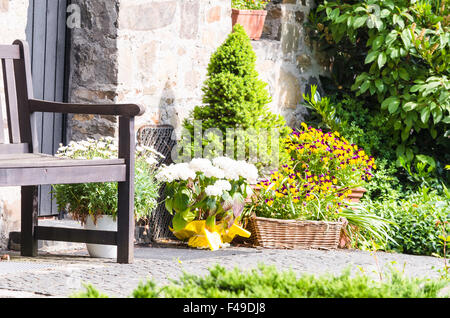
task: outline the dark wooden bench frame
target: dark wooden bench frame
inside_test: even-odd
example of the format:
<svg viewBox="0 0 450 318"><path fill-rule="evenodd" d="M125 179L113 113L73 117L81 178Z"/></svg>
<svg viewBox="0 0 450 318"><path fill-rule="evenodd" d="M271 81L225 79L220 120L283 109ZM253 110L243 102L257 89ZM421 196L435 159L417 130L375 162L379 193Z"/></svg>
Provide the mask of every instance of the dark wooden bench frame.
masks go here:
<svg viewBox="0 0 450 318"><path fill-rule="evenodd" d="M38 240L49 240L111 245L118 245L117 259L118 263L133 263L134 245L134 168L135 140L134 117L144 114L144 107L134 104L111 105L113 104L97 105L73 104L50 102L33 99L33 93L29 47L26 41L17 40L11 45L0 45L0 58L2 62L8 125L9 143L4 143L3 121L0 107L0 187L9 186L21 186L21 256L37 256ZM117 232L46 227L38 226L37 186L45 184L69 184L91 182L118 182L118 228ZM69 160L39 154L35 120L35 112L44 112L80 114L111 115L119 116L119 158L111 160Z"/></svg>

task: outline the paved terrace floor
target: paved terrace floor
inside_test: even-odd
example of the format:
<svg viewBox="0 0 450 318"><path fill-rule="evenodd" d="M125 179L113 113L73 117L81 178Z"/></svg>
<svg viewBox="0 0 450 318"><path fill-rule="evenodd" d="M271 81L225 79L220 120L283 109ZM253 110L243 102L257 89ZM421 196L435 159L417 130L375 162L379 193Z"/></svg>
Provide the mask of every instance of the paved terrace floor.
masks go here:
<svg viewBox="0 0 450 318"><path fill-rule="evenodd" d="M16 252L2 251L10 256L12 260L0 262L0 297L67 297L82 289L82 283L91 283L101 291L113 297L129 297L139 282L151 279L161 285L180 276L183 271L202 275L207 273L209 267L220 264L230 269L236 267L245 270L256 267L260 264L273 265L282 270L292 269L297 273L307 273L318 274L327 272L338 273L350 266L357 272L361 269L371 275L377 275L378 263L380 268L394 267L410 276L431 278L440 276L437 269L443 268L443 260L431 257L379 252L375 254L363 251L345 250L324 251L320 250L275 250L235 247L231 247L217 251L198 250L181 247L142 246L135 249L135 263L130 265L117 264L114 260L89 258L86 249L81 249L48 254L41 252L37 258L22 257Z"/></svg>

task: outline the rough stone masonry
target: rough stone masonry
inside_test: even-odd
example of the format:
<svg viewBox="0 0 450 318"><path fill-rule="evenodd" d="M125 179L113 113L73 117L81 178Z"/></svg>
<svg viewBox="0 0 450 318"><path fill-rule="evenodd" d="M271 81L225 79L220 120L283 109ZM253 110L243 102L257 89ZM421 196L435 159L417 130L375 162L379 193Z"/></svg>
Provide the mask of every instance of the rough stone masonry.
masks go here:
<svg viewBox="0 0 450 318"><path fill-rule="evenodd" d="M142 0L91 2L76 0L81 9L82 24L81 28L73 30L71 60L71 102L136 102L145 106L148 112L138 120L137 127L150 123L170 124L179 130L183 120L196 105L201 105L202 93L201 89L206 76L206 69L211 55L224 40L231 31L231 0L187 0L183 1L167 0ZM268 16L262 40L252 42L257 55L257 66L261 79L268 83L268 88L272 97L271 110L285 116L290 125L294 126L301 120L305 110L300 105L305 86L311 79L327 72L327 63L321 57L308 37L304 24L314 1L300 0L273 0L268 7ZM70 117L69 139L81 139L87 136L113 135L117 132L115 119L107 116L82 116Z"/></svg>

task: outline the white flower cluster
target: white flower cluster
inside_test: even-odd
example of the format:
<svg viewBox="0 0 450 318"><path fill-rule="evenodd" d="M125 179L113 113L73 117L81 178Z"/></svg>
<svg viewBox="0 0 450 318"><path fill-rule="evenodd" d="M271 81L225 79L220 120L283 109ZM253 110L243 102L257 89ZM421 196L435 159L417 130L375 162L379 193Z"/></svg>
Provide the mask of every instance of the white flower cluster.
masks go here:
<svg viewBox="0 0 450 318"><path fill-rule="evenodd" d="M258 177L258 171L255 166L244 161L238 161L224 157L214 158L212 162L208 159L197 158L192 160L189 164L185 163L175 164L161 168L157 175L157 179L162 182L171 182L179 180L186 180L189 178L194 179L197 173L202 173L208 178L224 179L228 180L237 181L241 177L245 179L248 184L256 184Z"/></svg>
<svg viewBox="0 0 450 318"><path fill-rule="evenodd" d="M206 187L205 192L208 196L220 196L222 195L224 191L230 191L231 189L231 185L229 181L225 180L217 180L214 185L209 185L211 186Z"/></svg>
<svg viewBox="0 0 450 318"><path fill-rule="evenodd" d="M172 164L168 166L161 168L157 174L156 179L161 182L166 182L170 183L174 181L178 181L181 180L186 181L189 179L196 179L196 172L189 168L189 164L185 163L181 163L179 164Z"/></svg>
<svg viewBox="0 0 450 318"><path fill-rule="evenodd" d="M60 144L56 156L61 158L84 159L99 160L117 158L118 152L118 147L116 139L109 137L102 137L97 140L88 137L86 140L76 141L71 141L66 147ZM153 148L151 147L138 145L136 148L136 156L137 160L145 160L146 163L151 166L158 164L158 158L164 158L164 156Z"/></svg>
<svg viewBox="0 0 450 318"><path fill-rule="evenodd" d="M219 157L212 160L214 165L214 166L218 167L224 171L225 178L229 180L237 180L242 177L250 184L256 184L258 177L258 171L256 167L252 164L250 164L244 161L236 161L226 157Z"/></svg>

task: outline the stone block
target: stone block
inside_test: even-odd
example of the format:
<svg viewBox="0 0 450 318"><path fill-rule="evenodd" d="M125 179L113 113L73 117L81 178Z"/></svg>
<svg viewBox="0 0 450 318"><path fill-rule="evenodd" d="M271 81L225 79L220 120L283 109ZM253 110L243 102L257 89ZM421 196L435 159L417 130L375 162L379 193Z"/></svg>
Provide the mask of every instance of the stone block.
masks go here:
<svg viewBox="0 0 450 318"><path fill-rule="evenodd" d="M180 37L183 39L194 39L197 37L199 28L199 14L200 6L198 1L194 1L183 1L181 5L181 14Z"/></svg>
<svg viewBox="0 0 450 318"><path fill-rule="evenodd" d="M137 57L139 66L141 71L144 73L151 73L153 69L154 64L156 63L157 53L159 49L159 42L155 40L153 40L153 41L142 44L138 51Z"/></svg>
<svg viewBox="0 0 450 318"><path fill-rule="evenodd" d="M0 0L0 12L7 12L9 9L9 0Z"/></svg>
<svg viewBox="0 0 450 318"><path fill-rule="evenodd" d="M312 62L311 63L311 58L309 55L305 54L301 54L299 55L298 55L296 60L297 62L297 66L301 69L309 68L310 67Z"/></svg>
<svg viewBox="0 0 450 318"><path fill-rule="evenodd" d="M296 11L295 14L295 21L300 24L303 24L305 20L305 13L302 11Z"/></svg>
<svg viewBox="0 0 450 318"><path fill-rule="evenodd" d="M283 2L281 3L286 4L296 4L297 2L297 0L283 0Z"/></svg>
<svg viewBox="0 0 450 318"><path fill-rule="evenodd" d="M300 102L302 97L301 86L298 78L291 73L291 72L281 68L280 75L279 83L280 97L280 105L284 108L295 109Z"/></svg>
<svg viewBox="0 0 450 318"><path fill-rule="evenodd" d="M207 17L207 21L208 23L212 23L215 22L220 21L221 17L221 8L220 6L216 6L212 8L208 11Z"/></svg>
<svg viewBox="0 0 450 318"><path fill-rule="evenodd" d="M282 40L282 49L284 54L295 53L298 49L299 42L300 36L300 29L298 25L294 24L286 24L285 26L285 30L282 35L281 42Z"/></svg>
<svg viewBox="0 0 450 318"><path fill-rule="evenodd" d="M173 23L176 15L177 3L176 1L152 2L139 5L126 6L124 0L123 5L120 11L119 26L121 28L140 31L145 31L163 28Z"/></svg>

